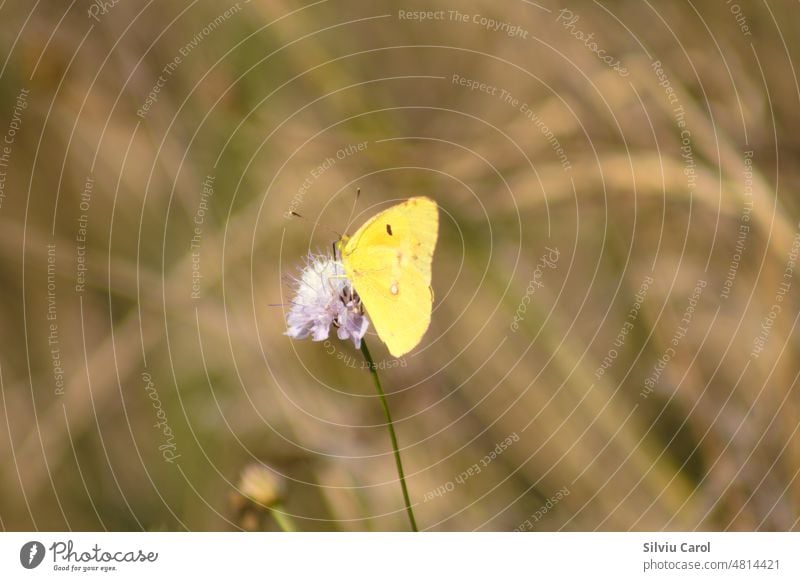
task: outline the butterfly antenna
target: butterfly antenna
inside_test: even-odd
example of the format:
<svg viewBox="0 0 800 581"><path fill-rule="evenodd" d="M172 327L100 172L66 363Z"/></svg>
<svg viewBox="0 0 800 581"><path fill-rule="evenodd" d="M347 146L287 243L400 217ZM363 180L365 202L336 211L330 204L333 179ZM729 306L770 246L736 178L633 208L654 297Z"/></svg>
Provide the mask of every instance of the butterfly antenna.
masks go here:
<svg viewBox="0 0 800 581"><path fill-rule="evenodd" d="M340 239L342 236L342 234L326 224L322 223L318 223L314 224L322 228L328 230L336 235L337 239ZM296 218L303 220L310 223L311 220L297 213L298 212L290 211L291 215Z"/></svg>
<svg viewBox="0 0 800 581"><path fill-rule="evenodd" d="M360 188L357 188L350 214L346 223L349 229L349 226L354 215L360 195Z"/></svg>

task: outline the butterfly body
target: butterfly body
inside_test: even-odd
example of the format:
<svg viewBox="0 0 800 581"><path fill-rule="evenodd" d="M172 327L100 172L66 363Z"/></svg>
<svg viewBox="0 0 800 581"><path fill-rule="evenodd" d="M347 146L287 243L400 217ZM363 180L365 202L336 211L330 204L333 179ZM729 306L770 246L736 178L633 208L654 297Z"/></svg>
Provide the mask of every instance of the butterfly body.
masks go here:
<svg viewBox="0 0 800 581"><path fill-rule="evenodd" d="M361 299L378 334L394 357L399 357L413 349L420 341L430 323L432 305L431 276L432 258L438 236L438 206L428 197L414 197L377 214L365 223L351 236L343 236L337 245L345 273Z"/></svg>

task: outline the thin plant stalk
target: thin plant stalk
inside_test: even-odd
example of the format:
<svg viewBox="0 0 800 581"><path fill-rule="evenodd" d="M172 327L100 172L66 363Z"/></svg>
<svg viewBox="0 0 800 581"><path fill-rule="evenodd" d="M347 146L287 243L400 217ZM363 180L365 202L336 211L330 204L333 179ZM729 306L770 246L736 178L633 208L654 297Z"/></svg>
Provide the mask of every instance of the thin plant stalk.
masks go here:
<svg viewBox="0 0 800 581"><path fill-rule="evenodd" d="M296 532L297 530L289 516L283 512L283 507L276 504L270 512L271 515L280 529L284 532Z"/></svg>
<svg viewBox="0 0 800 581"><path fill-rule="evenodd" d="M385 415L393 449L400 483L404 499L406 510L412 531L418 532L418 530L407 487L396 435L394 428L393 422L385 395L380 382L376 367L367 346L366 341L362 338L361 345L361 350L369 366L370 372L373 378Z"/></svg>

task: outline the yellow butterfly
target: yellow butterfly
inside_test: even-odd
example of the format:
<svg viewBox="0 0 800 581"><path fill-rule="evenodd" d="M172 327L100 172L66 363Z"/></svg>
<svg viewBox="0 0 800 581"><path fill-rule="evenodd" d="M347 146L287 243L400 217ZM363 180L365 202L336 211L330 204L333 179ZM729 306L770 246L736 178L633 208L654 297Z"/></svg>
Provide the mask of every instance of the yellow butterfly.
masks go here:
<svg viewBox="0 0 800 581"><path fill-rule="evenodd" d="M361 226L352 237L345 236L336 244L347 277L360 297L379 336L393 356L399 357L407 353L419 343L430 323L433 294L430 286L432 258L438 235L438 206L428 197L414 197L377 214Z"/></svg>

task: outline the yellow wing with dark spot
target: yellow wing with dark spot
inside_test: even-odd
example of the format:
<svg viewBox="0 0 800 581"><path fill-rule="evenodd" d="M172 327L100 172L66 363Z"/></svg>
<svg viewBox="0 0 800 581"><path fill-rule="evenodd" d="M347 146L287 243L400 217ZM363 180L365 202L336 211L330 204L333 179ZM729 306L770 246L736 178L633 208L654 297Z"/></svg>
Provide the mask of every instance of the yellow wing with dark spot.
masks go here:
<svg viewBox="0 0 800 581"><path fill-rule="evenodd" d="M380 338L385 342L392 356L399 357L413 349L420 341L430 323L433 295L430 287L432 258L438 236L438 206L428 197L414 197L377 214L360 227L352 237L342 239L340 247L345 273L359 295Z"/></svg>

